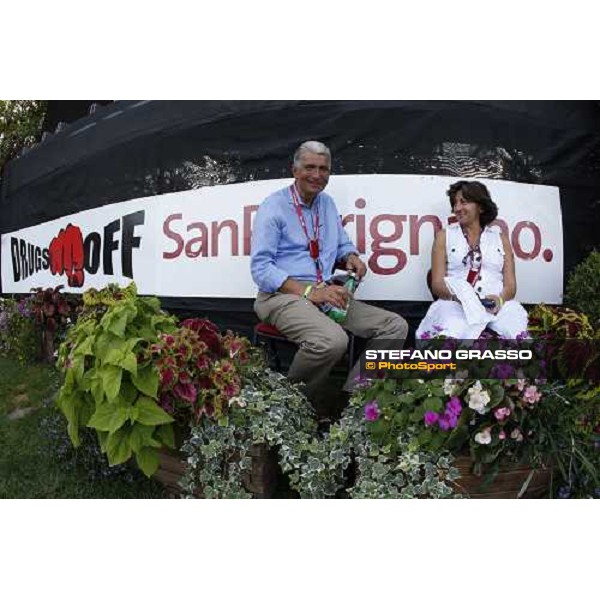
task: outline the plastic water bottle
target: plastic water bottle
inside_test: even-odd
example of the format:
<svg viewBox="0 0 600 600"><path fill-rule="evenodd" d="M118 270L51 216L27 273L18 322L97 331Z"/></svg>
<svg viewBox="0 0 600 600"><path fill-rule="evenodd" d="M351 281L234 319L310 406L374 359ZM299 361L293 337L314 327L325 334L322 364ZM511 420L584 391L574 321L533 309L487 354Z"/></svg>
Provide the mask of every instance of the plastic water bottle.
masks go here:
<svg viewBox="0 0 600 600"><path fill-rule="evenodd" d="M325 313L336 322L340 324L344 322L347 317L348 305L344 308L333 306ZM354 292L358 284L355 272L348 272L348 278L344 284L344 288L346 288L351 296Z"/></svg>

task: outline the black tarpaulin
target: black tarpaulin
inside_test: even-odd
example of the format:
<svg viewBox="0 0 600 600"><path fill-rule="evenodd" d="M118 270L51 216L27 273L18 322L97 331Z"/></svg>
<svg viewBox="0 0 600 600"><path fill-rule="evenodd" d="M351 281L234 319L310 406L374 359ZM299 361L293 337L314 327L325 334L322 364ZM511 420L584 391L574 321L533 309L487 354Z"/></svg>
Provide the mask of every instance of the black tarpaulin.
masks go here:
<svg viewBox="0 0 600 600"><path fill-rule="evenodd" d="M212 185L288 177L292 151L305 139L319 139L332 148L334 174L423 174L493 178L560 187L564 234L565 266L567 271L598 245L600 217L600 103L587 101L364 101L122 101L99 107L95 113L72 123L5 167L0 198L0 232L8 232L109 203ZM246 330L253 320L251 300L162 298L165 307L209 314L222 325ZM425 303L385 303L389 307L415 319L424 314Z"/></svg>

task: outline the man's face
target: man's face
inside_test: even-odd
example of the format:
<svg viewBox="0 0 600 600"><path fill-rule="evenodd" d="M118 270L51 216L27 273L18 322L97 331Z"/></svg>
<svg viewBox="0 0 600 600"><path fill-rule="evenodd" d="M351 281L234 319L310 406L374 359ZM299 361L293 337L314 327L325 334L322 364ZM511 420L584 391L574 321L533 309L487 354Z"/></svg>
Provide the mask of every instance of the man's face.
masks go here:
<svg viewBox="0 0 600 600"><path fill-rule="evenodd" d="M312 153L304 153L301 158L301 163L299 167L293 166L293 173L297 187L304 199L312 199L325 188L328 182L330 173L330 166L327 157L323 155Z"/></svg>

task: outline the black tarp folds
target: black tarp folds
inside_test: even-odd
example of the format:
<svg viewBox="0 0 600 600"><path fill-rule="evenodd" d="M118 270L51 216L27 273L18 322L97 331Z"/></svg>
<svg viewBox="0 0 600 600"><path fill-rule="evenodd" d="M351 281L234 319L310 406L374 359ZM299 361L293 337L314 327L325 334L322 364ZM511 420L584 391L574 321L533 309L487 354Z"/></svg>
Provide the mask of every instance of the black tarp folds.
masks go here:
<svg viewBox="0 0 600 600"><path fill-rule="evenodd" d="M99 107L94 114L76 121L5 167L0 196L0 232L8 232L105 204L210 185L289 177L292 151L304 140L317 139L327 144L333 152L333 172L339 174L427 174L463 177L484 177L556 186L560 188L564 234L565 268L567 272L600 242L600 102L585 101L122 101ZM161 298L166 308L209 314L221 325L247 331L254 321L251 300ZM423 303L381 303L415 320L422 315L427 305Z"/></svg>

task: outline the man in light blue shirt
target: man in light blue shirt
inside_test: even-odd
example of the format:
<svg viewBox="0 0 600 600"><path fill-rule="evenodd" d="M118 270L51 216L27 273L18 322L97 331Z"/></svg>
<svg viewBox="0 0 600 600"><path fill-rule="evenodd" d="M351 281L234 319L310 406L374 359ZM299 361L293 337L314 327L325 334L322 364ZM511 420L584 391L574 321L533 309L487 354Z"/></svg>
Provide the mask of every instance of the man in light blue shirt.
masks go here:
<svg viewBox="0 0 600 600"><path fill-rule="evenodd" d="M344 328L361 337L372 339L398 340L401 347L408 330L407 322L399 315L354 300L343 287L323 284L331 279L336 263L355 273L359 281L366 274L367 268L343 228L337 208L332 198L323 191L329 180L331 161L330 150L321 142L307 141L295 151L293 167L294 183L272 194L260 206L254 221L251 249L251 274L259 290L255 304L255 310L260 319L274 326L299 347L288 373L290 379L304 382L309 396L313 394L345 352L348 340ZM347 309L347 316L342 327L322 311L327 305ZM344 389L350 391L355 378L359 375L359 362L350 373Z"/></svg>

